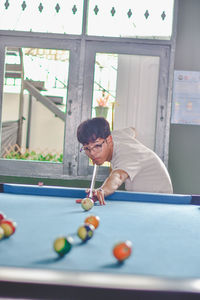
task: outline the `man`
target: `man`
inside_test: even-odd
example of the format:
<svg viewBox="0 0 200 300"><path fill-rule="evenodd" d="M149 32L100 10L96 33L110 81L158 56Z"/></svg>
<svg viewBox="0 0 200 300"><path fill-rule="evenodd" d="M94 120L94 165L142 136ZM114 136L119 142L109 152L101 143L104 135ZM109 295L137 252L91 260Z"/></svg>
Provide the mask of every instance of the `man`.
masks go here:
<svg viewBox="0 0 200 300"><path fill-rule="evenodd" d="M93 191L93 196L97 198L101 204L105 204L105 197L113 193L125 182L125 187L127 191L157 193L173 193L172 183L166 167L159 157L151 150L138 141L135 137L135 132L133 128L127 128L120 130L116 130L111 133L109 123L103 118L93 118L83 122L78 126L77 135L78 140L83 146L80 151L85 151L86 155L92 160L94 164L101 165L106 161L110 162L112 170L108 178L104 182L100 188Z"/></svg>

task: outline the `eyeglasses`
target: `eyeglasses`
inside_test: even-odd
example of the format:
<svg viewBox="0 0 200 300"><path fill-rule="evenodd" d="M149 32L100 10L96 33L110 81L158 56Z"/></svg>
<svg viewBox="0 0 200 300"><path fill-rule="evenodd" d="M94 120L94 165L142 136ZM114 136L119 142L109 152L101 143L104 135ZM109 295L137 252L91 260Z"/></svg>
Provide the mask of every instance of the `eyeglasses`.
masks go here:
<svg viewBox="0 0 200 300"><path fill-rule="evenodd" d="M102 151L102 147L105 142L105 139L102 143L98 144L97 144L91 148L89 149L90 148L83 146L82 148L81 146L80 152L85 151L85 153L91 153L91 151L92 151L96 153L98 153Z"/></svg>

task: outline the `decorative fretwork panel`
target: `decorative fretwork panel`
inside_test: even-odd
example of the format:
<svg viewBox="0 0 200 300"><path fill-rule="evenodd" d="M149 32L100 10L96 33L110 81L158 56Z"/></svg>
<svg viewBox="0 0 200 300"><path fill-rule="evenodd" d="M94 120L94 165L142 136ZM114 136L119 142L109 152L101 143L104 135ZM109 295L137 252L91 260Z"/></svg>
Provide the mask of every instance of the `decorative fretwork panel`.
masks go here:
<svg viewBox="0 0 200 300"><path fill-rule="evenodd" d="M87 35L101 36L126 37L159 38L169 39L171 37L172 29L173 12L174 0L96 0L88 0L89 6L87 18ZM20 0L2 0L0 3L0 30L11 30L49 33L74 34L81 34L82 30L83 8L84 0Z"/></svg>
<svg viewBox="0 0 200 300"><path fill-rule="evenodd" d="M172 30L173 10L174 0L122 0L118 1L114 0L89 0L89 9L87 33L88 35L103 36L125 37L160 38L169 39L171 36Z"/></svg>
<svg viewBox="0 0 200 300"><path fill-rule="evenodd" d="M0 30L10 30L25 31L49 33L74 34L81 34L82 28L83 0L20 0L2 0L0 3Z"/></svg>

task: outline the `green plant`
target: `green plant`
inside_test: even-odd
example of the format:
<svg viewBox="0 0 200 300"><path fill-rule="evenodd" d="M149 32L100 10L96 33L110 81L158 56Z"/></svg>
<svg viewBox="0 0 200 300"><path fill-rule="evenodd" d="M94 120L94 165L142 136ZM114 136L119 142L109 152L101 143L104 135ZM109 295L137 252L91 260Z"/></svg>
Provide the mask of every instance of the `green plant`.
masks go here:
<svg viewBox="0 0 200 300"><path fill-rule="evenodd" d="M17 152L13 151L10 152L4 156L4 158L9 159L26 160L44 161L49 162L63 162L63 154L57 154L47 153L48 154L41 153L37 153L34 151L27 151L24 153Z"/></svg>

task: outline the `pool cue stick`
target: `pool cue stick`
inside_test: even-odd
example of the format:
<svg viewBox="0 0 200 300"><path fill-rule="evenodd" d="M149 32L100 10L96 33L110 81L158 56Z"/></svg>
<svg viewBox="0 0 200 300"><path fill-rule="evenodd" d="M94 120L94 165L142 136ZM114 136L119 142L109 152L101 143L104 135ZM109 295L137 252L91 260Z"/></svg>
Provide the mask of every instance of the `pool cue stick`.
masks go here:
<svg viewBox="0 0 200 300"><path fill-rule="evenodd" d="M92 199L92 193L94 188L95 182L97 171L97 165L95 164L94 166L92 178L90 189L89 196L88 197Z"/></svg>

